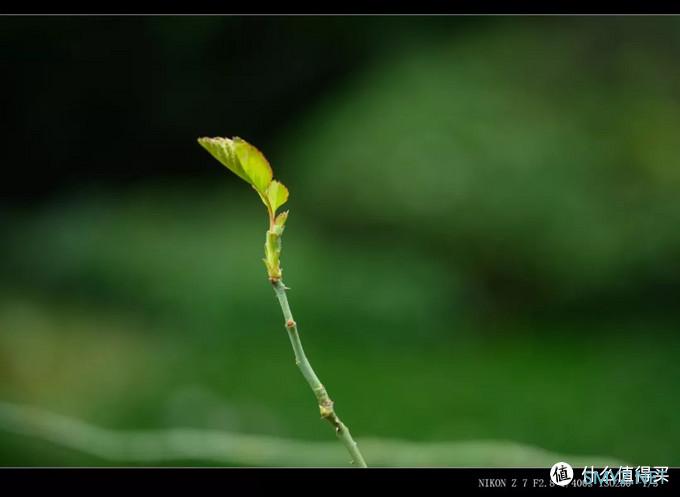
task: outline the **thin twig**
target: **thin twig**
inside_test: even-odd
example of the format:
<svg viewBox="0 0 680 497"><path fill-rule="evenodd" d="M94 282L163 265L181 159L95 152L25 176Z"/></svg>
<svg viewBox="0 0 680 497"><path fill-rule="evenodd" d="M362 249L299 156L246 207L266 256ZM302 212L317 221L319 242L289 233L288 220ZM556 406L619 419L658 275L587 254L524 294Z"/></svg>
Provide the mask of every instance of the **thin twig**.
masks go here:
<svg viewBox="0 0 680 497"><path fill-rule="evenodd" d="M367 468L366 463L348 428L335 413L334 404L323 385L317 376L305 354L297 328L297 324L293 318L288 301L285 284L279 279L271 282L281 307L284 316L286 329L294 351L296 364L315 395L319 406L321 417L329 422L334 428L338 437L346 447L352 458L352 462L362 468Z"/></svg>

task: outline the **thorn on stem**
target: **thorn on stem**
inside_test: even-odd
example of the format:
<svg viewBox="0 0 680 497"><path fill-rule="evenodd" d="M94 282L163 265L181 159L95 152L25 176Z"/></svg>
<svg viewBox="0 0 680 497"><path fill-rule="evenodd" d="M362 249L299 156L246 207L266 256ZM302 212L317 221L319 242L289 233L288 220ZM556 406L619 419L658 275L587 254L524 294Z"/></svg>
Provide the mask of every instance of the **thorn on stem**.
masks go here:
<svg viewBox="0 0 680 497"><path fill-rule="evenodd" d="M288 319L286 323L286 327L289 329L296 327L296 322L292 319Z"/></svg>

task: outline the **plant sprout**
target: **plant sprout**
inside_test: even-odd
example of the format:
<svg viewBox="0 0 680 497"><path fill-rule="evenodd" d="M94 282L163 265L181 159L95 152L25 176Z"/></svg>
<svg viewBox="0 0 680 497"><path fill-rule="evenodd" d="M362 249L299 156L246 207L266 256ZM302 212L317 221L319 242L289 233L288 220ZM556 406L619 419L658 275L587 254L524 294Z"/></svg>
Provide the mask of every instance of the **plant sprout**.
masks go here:
<svg viewBox="0 0 680 497"><path fill-rule="evenodd" d="M265 157L257 148L240 138L198 138L199 144L205 148L209 153L232 172L251 185L258 194L268 212L269 226L266 234L264 263L271 283L284 315L286 329L294 352L296 364L314 393L317 400L322 419L327 420L334 428L338 437L349 451L353 463L361 467L367 467L363 457L347 426L342 422L335 412L333 402L308 361L301 343L297 325L293 318L286 294L287 289L282 280L282 270L280 265L281 239L288 216L288 210L277 214L277 210L288 200L289 191L281 182L274 180L272 168Z"/></svg>

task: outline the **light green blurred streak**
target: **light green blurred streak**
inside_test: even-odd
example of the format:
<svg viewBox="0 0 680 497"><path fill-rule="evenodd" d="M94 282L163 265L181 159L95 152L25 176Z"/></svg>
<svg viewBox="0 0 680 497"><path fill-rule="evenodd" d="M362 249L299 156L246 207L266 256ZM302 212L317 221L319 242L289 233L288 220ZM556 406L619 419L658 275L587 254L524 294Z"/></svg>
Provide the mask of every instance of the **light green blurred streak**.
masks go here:
<svg viewBox="0 0 680 497"><path fill-rule="evenodd" d="M133 463L156 463L187 460L222 463L235 463L246 466L346 466L348 457L336 443L301 441L266 436L240 434L214 430L180 429L137 431L116 431L98 427L79 420L32 407L0 402L0 430L28 436L114 462ZM566 455L508 441L477 441L422 443L371 438L361 440L363 451L374 466L412 467L417 466L482 467L549 467L557 461L567 461L574 466L621 466L623 462L606 456Z"/></svg>

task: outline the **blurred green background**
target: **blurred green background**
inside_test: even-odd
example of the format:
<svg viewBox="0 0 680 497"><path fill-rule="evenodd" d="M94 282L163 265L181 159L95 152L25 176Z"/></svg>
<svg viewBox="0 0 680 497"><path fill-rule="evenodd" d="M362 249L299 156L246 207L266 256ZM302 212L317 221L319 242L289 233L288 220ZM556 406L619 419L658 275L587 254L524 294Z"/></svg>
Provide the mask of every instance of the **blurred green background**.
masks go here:
<svg viewBox="0 0 680 497"><path fill-rule="evenodd" d="M242 136L262 149L292 194L282 261L290 299L308 355L356 439L410 440L414 464L431 443L504 440L566 454L601 455L637 464L679 465L680 305L680 18L478 17L232 17L0 18L2 80L0 246L0 401L28 405L117 431L189 428L334 443L332 431L317 418L314 399L295 367L280 313L261 261L267 215L255 194L196 144L197 136ZM75 465L134 464L123 456L113 461L2 428L0 421L0 465ZM439 458L439 464L515 464L499 449L493 459ZM169 463L213 464L199 456Z"/></svg>

